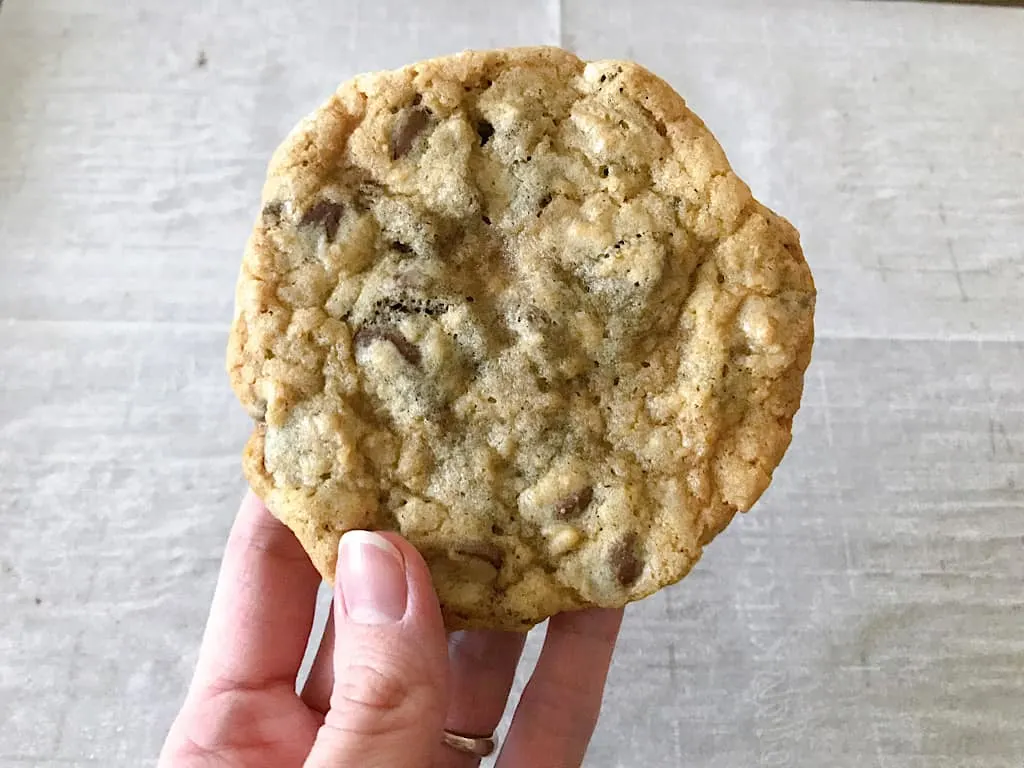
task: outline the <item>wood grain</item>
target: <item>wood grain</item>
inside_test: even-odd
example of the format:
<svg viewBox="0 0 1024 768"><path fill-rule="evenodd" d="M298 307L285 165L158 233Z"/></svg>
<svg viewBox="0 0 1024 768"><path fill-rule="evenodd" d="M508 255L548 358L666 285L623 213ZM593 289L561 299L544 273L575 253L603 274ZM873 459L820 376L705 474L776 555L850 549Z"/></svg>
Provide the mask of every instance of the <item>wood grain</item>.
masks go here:
<svg viewBox="0 0 1024 768"><path fill-rule="evenodd" d="M1024 45L1024 15L1014 9L822 0L591 3L580 0L485 5L467 0L195 3L9 0L0 20L0 766L151 765L188 680L227 528L243 486L237 458L248 427L221 369L235 274L269 153L291 124L349 74L470 46L560 42L589 57L634 57L671 81L707 120L756 194L798 224L819 285L819 338L792 449L762 503L723 534L688 580L630 609L588 766L1020 768L1024 755L1024 332L1018 301L1024 292Z"/></svg>

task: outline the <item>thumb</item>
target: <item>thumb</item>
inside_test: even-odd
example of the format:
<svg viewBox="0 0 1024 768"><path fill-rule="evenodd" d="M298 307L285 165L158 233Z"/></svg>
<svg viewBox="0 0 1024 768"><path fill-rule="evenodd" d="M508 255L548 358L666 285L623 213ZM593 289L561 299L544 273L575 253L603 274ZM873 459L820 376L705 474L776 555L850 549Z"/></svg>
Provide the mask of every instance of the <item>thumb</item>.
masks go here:
<svg viewBox="0 0 1024 768"><path fill-rule="evenodd" d="M307 768L354 766L370 768L420 768L427 765L440 740L447 707L447 642L440 610L425 561L411 545L395 534L352 531L341 537L334 594L336 636L334 654L335 681L329 709L306 763Z"/></svg>

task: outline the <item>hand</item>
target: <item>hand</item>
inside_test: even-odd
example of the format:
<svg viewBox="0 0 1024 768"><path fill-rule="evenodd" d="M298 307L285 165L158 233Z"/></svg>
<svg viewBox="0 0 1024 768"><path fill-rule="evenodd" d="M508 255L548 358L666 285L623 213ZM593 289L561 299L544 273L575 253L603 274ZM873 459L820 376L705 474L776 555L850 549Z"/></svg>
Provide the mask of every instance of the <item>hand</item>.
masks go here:
<svg viewBox="0 0 1024 768"><path fill-rule="evenodd" d="M230 535L194 677L183 706L170 731L160 757L160 768L247 767L472 768L479 760L442 744L442 729L469 735L490 735L502 716L526 635L488 631L459 632L446 636L438 603L425 562L412 546L395 534L349 533L341 539L332 620L301 696L295 693L296 676L311 628L319 576L293 535L251 494L246 497ZM497 765L501 768L580 766L598 716L606 676L623 611L593 610L552 617L537 667L519 703Z"/></svg>

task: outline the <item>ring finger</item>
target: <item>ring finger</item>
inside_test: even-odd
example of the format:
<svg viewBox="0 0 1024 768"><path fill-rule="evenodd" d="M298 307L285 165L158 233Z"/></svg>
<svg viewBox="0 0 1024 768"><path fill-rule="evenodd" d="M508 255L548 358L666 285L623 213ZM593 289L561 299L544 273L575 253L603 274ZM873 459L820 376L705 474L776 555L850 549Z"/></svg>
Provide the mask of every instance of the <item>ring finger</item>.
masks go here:
<svg viewBox="0 0 1024 768"><path fill-rule="evenodd" d="M474 630L449 634L450 691L448 712L444 728L453 733L468 736L490 736L497 727L503 714L526 638L526 633ZM479 758L463 753L439 743L437 758L433 764L439 768L473 768L479 764Z"/></svg>

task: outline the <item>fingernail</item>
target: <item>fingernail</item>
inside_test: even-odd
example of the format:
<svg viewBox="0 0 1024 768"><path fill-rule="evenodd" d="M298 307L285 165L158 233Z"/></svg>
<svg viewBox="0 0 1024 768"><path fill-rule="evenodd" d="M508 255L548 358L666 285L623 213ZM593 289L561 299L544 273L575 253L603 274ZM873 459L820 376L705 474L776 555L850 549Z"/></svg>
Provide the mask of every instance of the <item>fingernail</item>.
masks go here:
<svg viewBox="0 0 1024 768"><path fill-rule="evenodd" d="M405 613L407 601L407 586L403 557L397 548L381 535L367 531L350 531L343 535L339 544L338 576L346 613L353 622L360 624L377 625L394 623L401 620Z"/></svg>

